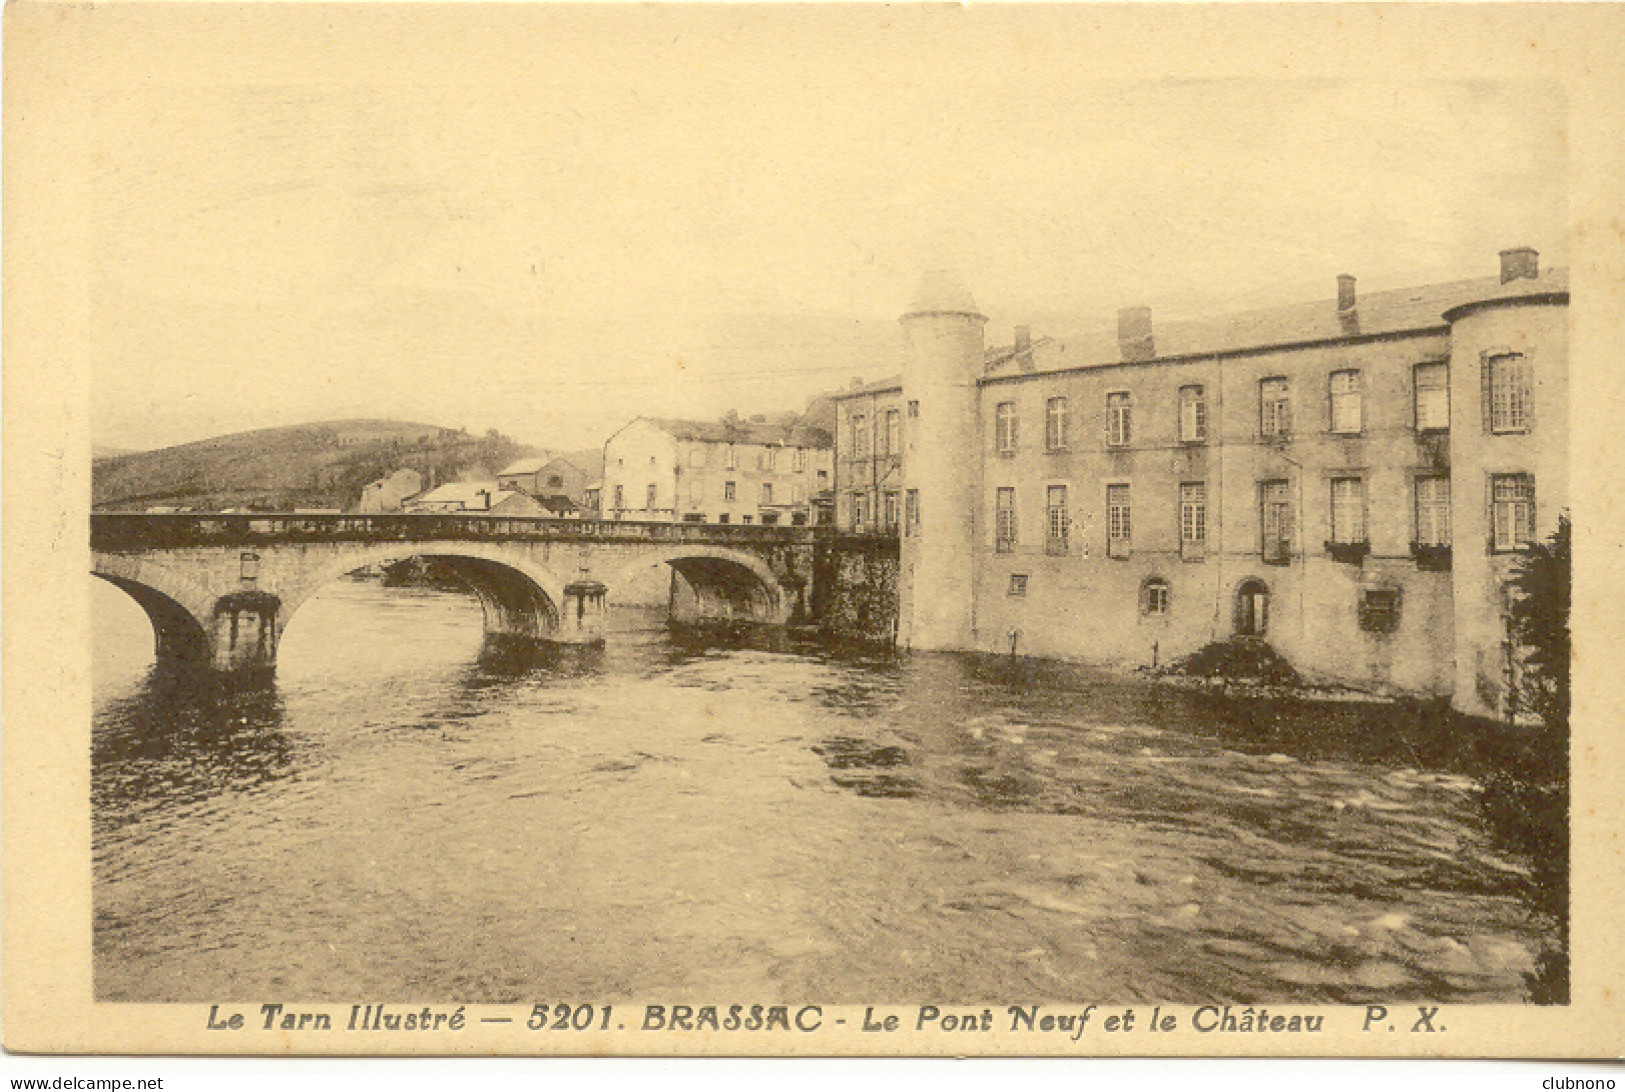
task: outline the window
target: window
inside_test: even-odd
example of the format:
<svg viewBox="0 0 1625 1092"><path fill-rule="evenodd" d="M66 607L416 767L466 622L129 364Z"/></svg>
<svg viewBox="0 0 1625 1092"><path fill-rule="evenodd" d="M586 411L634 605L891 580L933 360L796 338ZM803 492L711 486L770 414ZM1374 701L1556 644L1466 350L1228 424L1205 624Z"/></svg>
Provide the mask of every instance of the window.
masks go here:
<svg viewBox="0 0 1625 1092"><path fill-rule="evenodd" d="M550 487L557 488L562 487L562 477L559 475L550 475L548 479L548 484Z"/></svg>
<svg viewBox="0 0 1625 1092"><path fill-rule="evenodd" d="M1417 365L1413 370L1415 427L1418 431L1445 430L1449 428L1449 394L1448 365L1440 362Z"/></svg>
<svg viewBox="0 0 1625 1092"><path fill-rule="evenodd" d="M1055 555L1062 555L1068 553L1068 548L1070 517L1067 502L1067 487L1063 485L1049 485L1047 489L1047 529L1046 552Z"/></svg>
<svg viewBox="0 0 1625 1092"><path fill-rule="evenodd" d="M829 471L820 468L817 472L817 484L820 491L828 489L829 485Z"/></svg>
<svg viewBox="0 0 1625 1092"><path fill-rule="evenodd" d="M733 481L725 481L724 486L724 501L731 502L736 501L736 483Z"/></svg>
<svg viewBox="0 0 1625 1092"><path fill-rule="evenodd" d="M1338 544L1360 544L1366 542L1364 480L1356 477L1331 479L1331 542Z"/></svg>
<svg viewBox="0 0 1625 1092"><path fill-rule="evenodd" d="M797 472L804 472L807 468L807 449L799 447L793 448L792 464L793 470Z"/></svg>
<svg viewBox="0 0 1625 1092"><path fill-rule="evenodd" d="M703 503L704 497L704 486L703 479L697 478L691 478L689 482L689 501L690 505L698 505Z"/></svg>
<svg viewBox="0 0 1625 1092"><path fill-rule="evenodd" d="M1368 587L1361 589L1357 610L1359 627L1367 632L1390 633L1395 632L1399 628L1401 595L1399 587Z"/></svg>
<svg viewBox="0 0 1625 1092"><path fill-rule="evenodd" d="M1260 384L1260 432L1264 438L1283 439L1291 434L1290 386L1287 379L1282 377L1270 377L1262 380Z"/></svg>
<svg viewBox="0 0 1625 1092"><path fill-rule="evenodd" d="M883 453L887 456L894 456L900 454L902 449L901 436L900 413L897 409L887 410L885 417L885 449Z"/></svg>
<svg viewBox="0 0 1625 1092"><path fill-rule="evenodd" d="M799 505L805 503L807 499L805 483L798 481L791 484L791 503Z"/></svg>
<svg viewBox="0 0 1625 1092"><path fill-rule="evenodd" d="M1450 506L1450 480L1446 475L1417 477L1415 484L1415 523L1416 543L1425 546L1449 546L1451 541Z"/></svg>
<svg viewBox="0 0 1625 1092"><path fill-rule="evenodd" d="M1109 446L1128 446L1132 439L1131 404L1129 394L1125 392L1115 392L1107 395L1107 442Z"/></svg>
<svg viewBox="0 0 1625 1092"><path fill-rule="evenodd" d="M1159 577L1150 577L1141 585L1140 606L1141 613L1147 616L1162 617L1169 613L1170 599L1170 587L1167 581Z"/></svg>
<svg viewBox="0 0 1625 1092"><path fill-rule="evenodd" d="M1179 392L1180 408L1179 436L1182 443L1204 443L1206 439L1207 414L1204 388L1199 385L1181 387Z"/></svg>
<svg viewBox="0 0 1625 1092"><path fill-rule="evenodd" d="M1363 424L1361 377L1359 370L1342 370L1332 372L1329 379L1331 431L1335 433L1359 433Z"/></svg>
<svg viewBox="0 0 1625 1092"><path fill-rule="evenodd" d="M1534 483L1532 477L1522 474L1492 475L1491 484L1491 520L1492 546L1496 551L1513 550L1532 543L1534 539Z"/></svg>
<svg viewBox="0 0 1625 1092"><path fill-rule="evenodd" d="M852 494L852 507L854 526L859 529L865 528L869 522L869 499L867 494L861 492Z"/></svg>
<svg viewBox="0 0 1625 1092"><path fill-rule="evenodd" d="M1293 520L1288 482L1283 480L1261 482L1260 492L1261 500L1262 555L1264 561L1275 564L1286 564L1290 558L1293 535Z"/></svg>
<svg viewBox="0 0 1625 1092"><path fill-rule="evenodd" d="M917 489L907 489L905 495L905 526L909 529L908 533L917 533L920 518L919 505L919 494Z"/></svg>
<svg viewBox="0 0 1625 1092"><path fill-rule="evenodd" d="M1206 541L1206 483L1183 483L1180 487L1180 516L1181 556L1187 558L1200 557L1205 553Z"/></svg>
<svg viewBox="0 0 1625 1092"><path fill-rule="evenodd" d="M717 516L716 522L720 524L728 524L731 518L730 513L724 512Z"/></svg>
<svg viewBox="0 0 1625 1092"><path fill-rule="evenodd" d="M995 548L997 552L1012 552L1017 542L1017 531L1015 501L1015 490L1011 487L998 487L996 491L995 524Z"/></svg>
<svg viewBox="0 0 1625 1092"><path fill-rule="evenodd" d="M919 416L919 404L918 400L910 400L907 404L908 417L916 420Z"/></svg>
<svg viewBox="0 0 1625 1092"><path fill-rule="evenodd" d="M737 450L735 445L730 443L726 445L725 460L725 468L729 470L737 469Z"/></svg>
<svg viewBox="0 0 1625 1092"><path fill-rule="evenodd" d="M1010 596L1019 597L1026 595L1028 582L1028 574L1012 573L1009 578L1007 594Z"/></svg>
<svg viewBox="0 0 1625 1092"><path fill-rule="evenodd" d="M1010 401L997 404L995 413L996 433L996 448L999 454L1007 456L1014 454L1017 444L1017 421L1015 404Z"/></svg>
<svg viewBox="0 0 1625 1092"><path fill-rule="evenodd" d="M692 468L703 468L706 464L706 448L702 445L694 445L689 452L689 466Z"/></svg>
<svg viewBox="0 0 1625 1092"><path fill-rule="evenodd" d="M860 459L869 457L869 436L866 416L861 414L853 414L850 420L853 456Z"/></svg>
<svg viewBox="0 0 1625 1092"><path fill-rule="evenodd" d="M760 488L760 505L772 505L774 502L773 483L769 482L763 482Z"/></svg>
<svg viewBox="0 0 1625 1092"><path fill-rule="evenodd" d="M1530 378L1526 360L1521 354L1504 353L1486 357L1484 366L1490 419L1490 431L1498 433L1528 432L1531 415Z"/></svg>
<svg viewBox="0 0 1625 1092"><path fill-rule="evenodd" d="M646 510L653 512L657 508L658 488L656 484L648 484L646 491Z"/></svg>
<svg viewBox="0 0 1625 1092"><path fill-rule="evenodd" d="M770 446L765 446L760 451L758 457L759 470L770 473L776 469L776 462L777 448Z"/></svg>
<svg viewBox="0 0 1625 1092"><path fill-rule="evenodd" d="M887 491L882 497L883 509L883 523L884 529L890 532L896 532L899 526L899 497L897 491Z"/></svg>
<svg viewBox="0 0 1625 1092"><path fill-rule="evenodd" d="M614 509L618 512L625 509L624 498L624 485L617 484L614 488Z"/></svg>
<svg viewBox="0 0 1625 1092"><path fill-rule="evenodd" d="M1046 427L1045 434L1046 450L1053 452L1068 450L1069 445L1069 420L1068 403L1066 397L1057 397L1046 400Z"/></svg>
<svg viewBox="0 0 1625 1092"><path fill-rule="evenodd" d="M1130 551L1131 530L1129 486L1125 484L1107 485L1107 521L1108 537L1107 550L1108 556L1116 558L1127 557Z"/></svg>

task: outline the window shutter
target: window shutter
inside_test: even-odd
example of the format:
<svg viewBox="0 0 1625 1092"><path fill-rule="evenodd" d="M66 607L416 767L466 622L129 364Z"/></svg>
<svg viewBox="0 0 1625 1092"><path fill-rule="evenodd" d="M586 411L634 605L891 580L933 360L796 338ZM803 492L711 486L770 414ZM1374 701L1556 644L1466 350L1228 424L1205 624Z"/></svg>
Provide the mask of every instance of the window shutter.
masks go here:
<svg viewBox="0 0 1625 1092"><path fill-rule="evenodd" d="M1485 434L1490 434L1493 430L1493 371L1490 352L1481 353L1481 407L1482 429Z"/></svg>
<svg viewBox="0 0 1625 1092"><path fill-rule="evenodd" d="M1525 398L1524 412L1526 432L1533 432L1535 427L1534 413L1535 407L1536 374L1532 354L1526 349L1521 352L1521 365L1524 382Z"/></svg>

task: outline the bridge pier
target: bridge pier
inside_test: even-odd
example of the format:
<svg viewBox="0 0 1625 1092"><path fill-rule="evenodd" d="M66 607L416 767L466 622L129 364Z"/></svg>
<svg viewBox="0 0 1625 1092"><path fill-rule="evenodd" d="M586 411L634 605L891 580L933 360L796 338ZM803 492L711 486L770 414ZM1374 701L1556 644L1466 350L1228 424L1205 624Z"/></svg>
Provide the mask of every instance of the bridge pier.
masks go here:
<svg viewBox="0 0 1625 1092"><path fill-rule="evenodd" d="M209 632L212 646L211 663L216 670L229 673L270 668L274 665L280 626L277 621L281 604L277 596L262 591L249 589L227 594L216 601L210 621Z"/></svg>
<svg viewBox="0 0 1625 1092"><path fill-rule="evenodd" d="M570 645L584 645L599 644L604 641L604 622L607 586L595 580L580 580L566 585L563 590L564 598L556 630L548 639L554 643Z"/></svg>

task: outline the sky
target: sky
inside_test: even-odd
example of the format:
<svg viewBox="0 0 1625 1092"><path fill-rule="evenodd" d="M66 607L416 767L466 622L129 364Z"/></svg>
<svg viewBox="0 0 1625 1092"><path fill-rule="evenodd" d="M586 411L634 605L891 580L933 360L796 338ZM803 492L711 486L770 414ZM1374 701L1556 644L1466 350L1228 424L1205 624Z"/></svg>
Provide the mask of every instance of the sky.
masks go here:
<svg viewBox="0 0 1625 1092"><path fill-rule="evenodd" d="M1085 20L1006 13L765 12L752 9L485 9L483 17L396 21L382 13L198 15L198 34L155 23L122 33L118 78L91 81L85 139L93 438L99 446L150 448L246 429L341 417L390 417L507 434L544 447L591 448L637 413L704 416L800 409L813 394L900 370L898 316L923 267L955 266L989 317L989 343L1008 342L1015 323L1052 336L1111 326L1118 307L1149 303L1160 320L1332 297L1337 273L1355 274L1363 291L1495 274L1498 249L1530 244L1548 265L1566 261L1566 158L1563 93L1552 83L1416 78L1370 69L1326 75L1202 75L1201 65L1135 64Z"/></svg>

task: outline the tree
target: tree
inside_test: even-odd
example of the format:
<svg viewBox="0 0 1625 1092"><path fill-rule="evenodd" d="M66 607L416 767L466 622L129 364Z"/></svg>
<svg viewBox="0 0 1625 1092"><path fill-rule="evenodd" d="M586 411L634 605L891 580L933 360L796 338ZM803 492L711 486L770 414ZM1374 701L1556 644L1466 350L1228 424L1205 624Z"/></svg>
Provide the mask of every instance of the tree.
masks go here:
<svg viewBox="0 0 1625 1092"><path fill-rule="evenodd" d="M1550 730L1567 732L1570 707L1570 680L1571 526L1566 514L1551 538L1530 548L1513 577L1509 617L1512 633L1521 650L1522 670L1518 696L1521 706L1536 714Z"/></svg>
<svg viewBox="0 0 1625 1092"><path fill-rule="evenodd" d="M1508 620L1521 668L1515 694L1517 706L1538 716L1538 724L1508 724L1496 757L1496 767L1484 778L1482 798L1486 817L1498 840L1522 853L1531 862L1525 892L1532 906L1552 919L1555 925L1554 946L1539 955L1531 984L1534 1001L1544 1004L1568 1002L1570 794L1569 773L1571 534L1569 520L1563 516L1553 537L1530 548L1510 581Z"/></svg>

